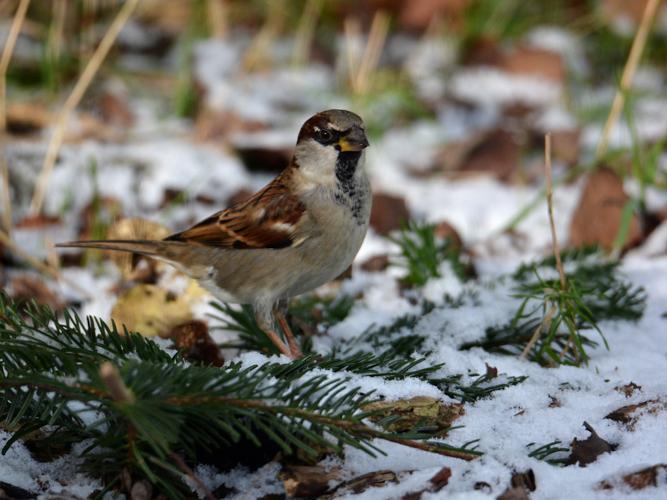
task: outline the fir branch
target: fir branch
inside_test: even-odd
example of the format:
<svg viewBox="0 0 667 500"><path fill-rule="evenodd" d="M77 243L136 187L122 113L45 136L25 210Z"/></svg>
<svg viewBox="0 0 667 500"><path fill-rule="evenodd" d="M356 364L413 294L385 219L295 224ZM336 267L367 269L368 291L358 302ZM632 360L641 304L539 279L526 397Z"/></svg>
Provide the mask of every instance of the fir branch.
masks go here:
<svg viewBox="0 0 667 500"><path fill-rule="evenodd" d="M521 266L512 277L515 282L515 295L522 300L512 319L505 325L488 328L484 339L462 345L462 349L482 347L490 351L511 354L525 353L528 358L541 364L552 366L562 364L579 365L588 361L587 348L598 344L587 335L589 331L597 332L607 347L607 343L598 325L598 321L614 319L637 320L642 316L646 301L646 294L643 289L621 279L618 275L618 263L604 260L595 248L562 251L561 258L567 279L567 288L562 288L562 277L544 278L543 274L552 271L557 259L552 256L538 262Z"/></svg>
<svg viewBox="0 0 667 500"><path fill-rule="evenodd" d="M363 409L373 396L352 383L346 372L346 363L359 373L394 378L413 376L426 377L434 371L420 366L421 359L392 361L387 357L378 360L369 355L357 355L346 360L309 357L282 366L272 362L258 367L229 363L221 368L189 365L177 356L169 356L150 340L129 334L122 335L99 320L82 321L72 314L61 320L45 308L35 309L29 318L22 318L11 301L0 295L0 309L7 320L0 329L0 367L3 377L0 382L0 417L15 428L14 439L40 428L48 438L65 436L69 443L88 440L91 444L83 453L86 470L103 477L107 484L113 484L124 470L153 482L163 493L172 498L182 497L186 490L182 468L172 462L174 453L195 464L202 449L210 449L213 444L222 453L244 440L260 447L271 441L288 454L298 451L315 456L321 448L341 452L345 445L355 447L371 455L380 452L372 440L382 439L456 458L471 459L479 455L478 451L427 441L428 435L386 433L370 426L363 420L369 415ZM339 371L331 374L315 368ZM95 335L95 326L101 329L100 335Z"/></svg>
<svg viewBox="0 0 667 500"><path fill-rule="evenodd" d="M440 268L442 263L446 261L450 263L452 271L461 281L465 281L474 275L470 262L465 261L459 247L452 238L438 238L435 233L435 225L427 224L410 221L397 235L389 238L400 247L402 260L398 261L398 265L405 267L408 273L403 280L408 284L414 286L424 286L429 279L441 277Z"/></svg>

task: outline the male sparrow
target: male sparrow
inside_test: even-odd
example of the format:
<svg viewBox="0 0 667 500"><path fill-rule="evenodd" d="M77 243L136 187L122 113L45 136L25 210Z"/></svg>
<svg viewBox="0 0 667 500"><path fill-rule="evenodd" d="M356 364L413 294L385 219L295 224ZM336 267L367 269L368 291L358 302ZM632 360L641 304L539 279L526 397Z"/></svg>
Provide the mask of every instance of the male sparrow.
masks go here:
<svg viewBox="0 0 667 500"><path fill-rule="evenodd" d="M248 200L216 213L188 229L161 240L113 240L68 242L56 246L94 248L130 252L166 261L196 280L217 298L225 302L251 304L258 324L282 353L292 358L301 357L301 351L285 319L284 312L289 298L308 292L340 275L351 263L360 247L368 228L371 204L370 185L363 166L363 150L369 145L362 120L357 114L343 110L327 110L312 116L302 125L291 162L275 179ZM288 342L283 341L276 331L275 323L276 318Z"/></svg>

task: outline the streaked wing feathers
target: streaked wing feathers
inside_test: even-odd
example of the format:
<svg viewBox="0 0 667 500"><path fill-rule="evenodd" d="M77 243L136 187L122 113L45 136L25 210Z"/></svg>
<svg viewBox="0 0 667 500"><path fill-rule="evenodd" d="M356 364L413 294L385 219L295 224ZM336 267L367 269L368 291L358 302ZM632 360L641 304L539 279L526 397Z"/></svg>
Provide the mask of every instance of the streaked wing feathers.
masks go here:
<svg viewBox="0 0 667 500"><path fill-rule="evenodd" d="M299 231L306 208L297 197L291 194L279 177L265 188L245 202L217 213L182 232L169 236L167 240L188 242L202 245L236 249L285 248L304 241Z"/></svg>

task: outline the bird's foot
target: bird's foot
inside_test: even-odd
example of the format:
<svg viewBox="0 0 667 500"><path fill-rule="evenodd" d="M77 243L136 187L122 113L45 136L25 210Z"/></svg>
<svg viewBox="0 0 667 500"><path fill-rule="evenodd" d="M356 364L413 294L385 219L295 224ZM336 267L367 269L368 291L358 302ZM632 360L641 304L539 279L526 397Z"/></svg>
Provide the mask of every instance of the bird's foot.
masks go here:
<svg viewBox="0 0 667 500"><path fill-rule="evenodd" d="M291 348L284 342L283 342L278 333L273 330L264 328L261 330L263 330L272 342L279 350L283 354L287 356L292 359L296 359L292 352Z"/></svg>
<svg viewBox="0 0 667 500"><path fill-rule="evenodd" d="M274 312L274 313L278 322L286 337L287 341L291 354L292 359L297 359L302 357L303 355L299 345L295 337L292 332L290 327L283 313L279 311Z"/></svg>

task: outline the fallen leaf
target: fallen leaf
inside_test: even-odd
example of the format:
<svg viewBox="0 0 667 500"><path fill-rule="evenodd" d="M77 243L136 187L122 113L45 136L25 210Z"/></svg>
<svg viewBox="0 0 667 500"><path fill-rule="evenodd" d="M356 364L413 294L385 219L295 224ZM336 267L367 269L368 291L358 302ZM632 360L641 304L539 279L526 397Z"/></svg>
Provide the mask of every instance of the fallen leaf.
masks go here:
<svg viewBox="0 0 667 500"><path fill-rule="evenodd" d="M509 181L518 167L521 153L521 144L512 134L505 130L498 128L488 132L484 138L468 152L466 156L458 170L463 173L480 173L489 174L503 181Z"/></svg>
<svg viewBox="0 0 667 500"><path fill-rule="evenodd" d="M570 445L572 450L570 455L565 462L568 466L577 463L582 467L594 462L601 453L609 453L615 450L616 446L613 445L601 438L587 422L584 422L584 427L589 431L590 435L587 439L580 441L575 438Z"/></svg>
<svg viewBox="0 0 667 500"><path fill-rule="evenodd" d="M447 485L452 474L450 467L442 467L429 481L429 486L419 491L405 494L400 500L420 500L424 493L431 493L438 492Z"/></svg>
<svg viewBox="0 0 667 500"><path fill-rule="evenodd" d="M416 428L425 429L437 436L444 436L455 420L465 413L463 405L456 403L446 404L435 398L419 396L413 398L394 401L382 401L370 403L364 406L364 410L375 413L368 418L372 421L378 423L390 432L408 432ZM392 419L387 423L382 421L388 418Z"/></svg>
<svg viewBox="0 0 667 500"><path fill-rule="evenodd" d="M458 232L453 225L446 221L441 221L435 224L434 235L438 238L443 240L445 239L449 239L455 248L459 250L463 250L463 241L461 237Z"/></svg>
<svg viewBox="0 0 667 500"><path fill-rule="evenodd" d="M193 320L188 322L178 325L171 329L165 336L173 341L175 346L188 360L201 362L206 365L218 366L222 366L224 362L220 349L210 336L208 330L207 324L199 320Z"/></svg>
<svg viewBox="0 0 667 500"><path fill-rule="evenodd" d="M381 272L388 268L390 262L388 254L382 254L371 257L365 261L360 265L361 269L367 272Z"/></svg>
<svg viewBox="0 0 667 500"><path fill-rule="evenodd" d="M97 98L96 106L104 122L110 124L120 127L127 128L131 127L134 123L134 114L130 107L128 100L118 93L107 90L105 90Z"/></svg>
<svg viewBox="0 0 667 500"><path fill-rule="evenodd" d="M401 28L410 31L416 31L420 32L426 30L432 23L434 19L438 18L446 20L450 26L458 27L462 25L464 21L466 8L470 5L470 0L412 0L409 2L401 2L402 6L398 16L398 23Z"/></svg>
<svg viewBox="0 0 667 500"><path fill-rule="evenodd" d="M495 38L481 36L469 41L463 48L461 59L462 64L468 66L497 66L501 61L503 56L499 41Z"/></svg>
<svg viewBox="0 0 667 500"><path fill-rule="evenodd" d="M605 167L597 169L589 175L570 225L569 242L572 246L577 247L596 244L610 250L612 247L620 226L624 207L629 198L624 190L622 181L614 171ZM643 237L638 217L633 214L624 248L629 248L639 243Z"/></svg>
<svg viewBox="0 0 667 500"><path fill-rule="evenodd" d="M663 399L652 399L635 404L624 406L608 414L605 418L614 421L625 424L626 428L633 431L638 420L643 416L647 414L654 415L667 410L667 400Z"/></svg>
<svg viewBox="0 0 667 500"><path fill-rule="evenodd" d="M65 307L65 302L54 292L47 286L43 279L28 275L21 275L13 278L9 284L10 296L20 305L33 301L41 305L44 305L57 312L62 311Z"/></svg>
<svg viewBox="0 0 667 500"><path fill-rule="evenodd" d="M328 470L322 466L317 465L313 466L292 465L288 466L284 466L279 476L283 483L287 497L316 497L326 492L329 488L329 482L341 479L342 473L340 468L336 468Z"/></svg>
<svg viewBox="0 0 667 500"><path fill-rule="evenodd" d="M565 80L565 66L562 58L559 53L547 49L525 46L518 46L511 50L504 52L499 62L500 69L516 75L529 76L542 78L561 83Z"/></svg>
<svg viewBox="0 0 667 500"><path fill-rule="evenodd" d="M111 317L119 326L125 325L128 330L138 332L146 336L165 335L174 327L192 320L192 315L190 307L190 301L183 295L178 297L171 293L154 285L144 284L138 284L119 297L111 312Z"/></svg>
<svg viewBox="0 0 667 500"><path fill-rule="evenodd" d="M667 464L658 464L624 475L622 478L623 483L634 490L641 490L650 487L667 486ZM617 481L611 480L604 480L597 485L598 489L609 490L621 485Z"/></svg>
<svg viewBox="0 0 667 500"><path fill-rule="evenodd" d="M363 492L372 487L380 487L384 486L388 483L399 483L397 475L393 472L389 470L381 470L362 475L341 483L324 495L319 497L320 500L329 500L335 498L341 498L345 497L351 493L356 494Z"/></svg>
<svg viewBox="0 0 667 500"><path fill-rule="evenodd" d="M624 394L626 398L630 397L637 391L641 392L642 387L632 382L629 383L622 386L615 387L615 390Z"/></svg>
<svg viewBox="0 0 667 500"><path fill-rule="evenodd" d="M390 232L401 228L403 224L407 223L410 218L410 213L405 200L403 197L382 193L374 193L373 198L370 220L370 224L376 232L382 235L388 235Z"/></svg>

